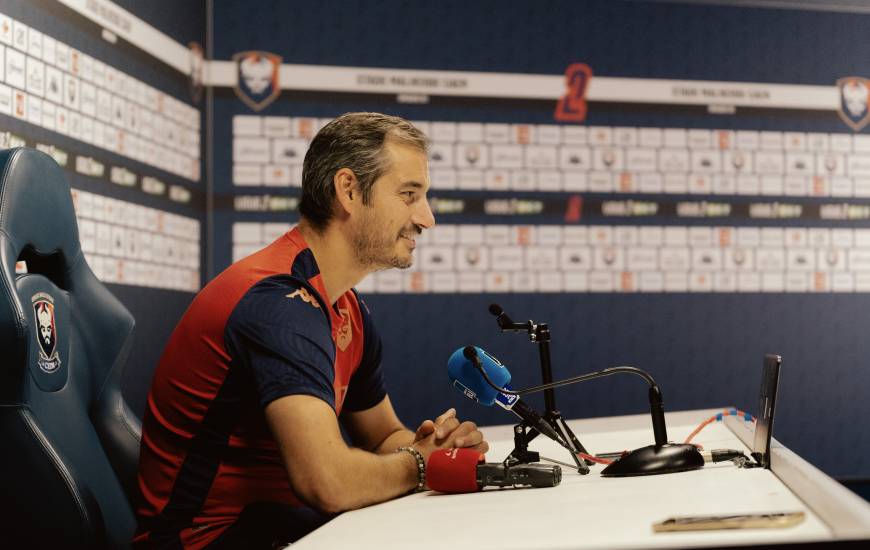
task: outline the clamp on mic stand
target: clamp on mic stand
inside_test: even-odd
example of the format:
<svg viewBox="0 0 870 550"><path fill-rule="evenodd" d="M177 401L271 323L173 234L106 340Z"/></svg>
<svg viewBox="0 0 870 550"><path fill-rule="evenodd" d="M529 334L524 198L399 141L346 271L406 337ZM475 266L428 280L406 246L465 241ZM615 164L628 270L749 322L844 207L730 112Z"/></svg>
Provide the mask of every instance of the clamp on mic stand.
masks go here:
<svg viewBox="0 0 870 550"><path fill-rule="evenodd" d="M531 319L525 323L515 323L498 304L491 304L489 310L495 317L501 332L527 332L531 342L538 345L543 385L551 384L553 380L549 345L551 340L548 324L544 323L535 324ZM545 409L543 417L563 439L565 447L570 451L578 472L585 475L590 472L589 466L594 462L579 459L579 453L589 454L567 424L556 407L554 389L544 389ZM522 422L514 427L514 450L504 462L527 463L539 461L539 453L528 450L528 443L540 433L536 429Z"/></svg>

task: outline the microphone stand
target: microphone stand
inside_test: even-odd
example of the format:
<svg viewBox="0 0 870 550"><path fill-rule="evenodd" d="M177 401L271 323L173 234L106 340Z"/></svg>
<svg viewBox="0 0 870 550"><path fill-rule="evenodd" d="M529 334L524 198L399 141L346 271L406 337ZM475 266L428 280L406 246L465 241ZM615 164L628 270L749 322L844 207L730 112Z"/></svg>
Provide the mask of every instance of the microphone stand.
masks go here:
<svg viewBox="0 0 870 550"><path fill-rule="evenodd" d="M496 315L498 325L502 332L517 332L524 331L528 333L530 341L538 345L543 384L553 384L551 363L550 348L551 334L547 323L535 324L531 319L526 323L514 323L498 305L494 304L490 308L490 312ZM585 475L590 472L589 466L595 463L579 459L579 453L589 454L568 425L557 408L553 388L544 389L545 410L542 416L562 438L571 454L578 472ZM540 433L535 429L522 422L514 426L514 451L507 457L506 462L521 463L538 462L539 453L528 451L528 443Z"/></svg>
<svg viewBox="0 0 870 550"><path fill-rule="evenodd" d="M696 447L690 444L677 444L668 442L667 437L662 394L651 375L638 368L625 366L614 367L556 382L552 380L549 350L550 334L547 324L536 324L531 320L526 323L514 323L498 304L492 304L488 310L497 317L497 322L502 332L528 331L531 342L539 344L544 384L516 392L500 387L493 383L483 368L479 369L485 380L491 387L506 394L519 396L540 391L544 392L547 410L544 416L556 431L562 434L566 448L571 449L573 458L578 467L578 472L584 474L589 472L588 464L580 462L577 452L588 454L555 408L554 388L620 373L629 373L642 377L650 386L648 392L655 444L637 449L622 456L604 469L601 475L616 477L678 472L701 468L704 464L704 459ZM515 450L507 457L506 462L513 457L521 461L533 456L535 462L539 458L538 453L532 453L527 450L528 443L537 435L537 431L521 423L514 428Z"/></svg>

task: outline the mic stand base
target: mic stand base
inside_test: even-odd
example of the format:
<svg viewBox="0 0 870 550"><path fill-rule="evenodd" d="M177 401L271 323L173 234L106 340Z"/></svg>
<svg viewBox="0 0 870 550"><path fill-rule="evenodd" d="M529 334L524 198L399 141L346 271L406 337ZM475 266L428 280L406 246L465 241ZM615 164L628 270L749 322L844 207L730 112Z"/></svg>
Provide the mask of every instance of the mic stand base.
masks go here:
<svg viewBox="0 0 870 550"><path fill-rule="evenodd" d="M590 471L589 466L595 463L590 461L582 460L578 457L579 453L589 454L587 451L564 420L560 412L555 410L547 410L544 415L545 420L555 429L567 444L568 447L572 447L571 451L572 457L577 467L579 473L586 474Z"/></svg>
<svg viewBox="0 0 870 550"><path fill-rule="evenodd" d="M530 464L539 462L541 455L537 452L528 450L528 444L540 434L537 430L523 423L519 423L514 426L514 449L503 461L504 466L508 467L520 464ZM571 451L571 455L577 468L578 473L586 475L590 471L585 462L580 460L576 452ZM566 438L559 424L553 424L554 428L561 434L564 440L568 442L568 447L575 443L571 440ZM559 415L558 419L563 427L570 435L573 439L573 434ZM575 446L579 446L578 442Z"/></svg>
<svg viewBox="0 0 870 550"><path fill-rule="evenodd" d="M515 445L513 451L504 459L503 464L507 467L513 466L519 464L529 464L539 462L540 456L538 452L528 451L528 443L537 436L539 432L528 426L523 422L514 426L514 441Z"/></svg>
<svg viewBox="0 0 870 550"><path fill-rule="evenodd" d="M623 477L672 473L698 469L704 467L704 458L694 445L686 444L667 443L662 445L652 445L634 450L626 454L606 467L600 474L604 477Z"/></svg>

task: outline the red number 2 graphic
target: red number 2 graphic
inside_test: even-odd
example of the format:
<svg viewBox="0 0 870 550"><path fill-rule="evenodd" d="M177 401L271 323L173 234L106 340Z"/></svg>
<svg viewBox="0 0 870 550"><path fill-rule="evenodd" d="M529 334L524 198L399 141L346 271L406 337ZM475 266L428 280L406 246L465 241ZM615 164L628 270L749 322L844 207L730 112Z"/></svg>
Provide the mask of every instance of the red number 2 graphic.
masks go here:
<svg viewBox="0 0 870 550"><path fill-rule="evenodd" d="M581 122L585 120L587 112L587 105L585 97L592 75L592 70L585 63L575 63L568 66L565 73L567 92L558 102L554 115L555 120L565 122Z"/></svg>

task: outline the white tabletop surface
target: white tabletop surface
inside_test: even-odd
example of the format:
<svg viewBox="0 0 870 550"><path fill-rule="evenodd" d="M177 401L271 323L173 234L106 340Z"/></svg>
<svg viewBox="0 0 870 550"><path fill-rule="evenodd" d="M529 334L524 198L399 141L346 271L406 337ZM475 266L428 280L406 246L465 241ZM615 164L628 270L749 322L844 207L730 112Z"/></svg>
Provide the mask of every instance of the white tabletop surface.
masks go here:
<svg viewBox="0 0 870 550"><path fill-rule="evenodd" d="M739 469L730 462L706 465L702 470L662 475L624 478L601 478L601 465L594 466L587 476L563 466L562 484L554 488L532 489L488 489L474 494L446 495L427 491L341 515L291 546L294 550L346 548L381 550L385 548L433 549L479 549L669 548L691 546L714 546L821 540L833 538L831 530L768 469ZM786 528L725 530L701 532L653 533L652 524L673 516L786 512L804 511L807 517L801 524ZM622 417L569 423L591 454L643 447L653 442L651 427L628 429L624 426L643 424L643 417ZM693 440L708 449L723 448L747 449L723 423L713 423ZM709 414L708 410L668 415L668 439L681 442ZM513 449L510 428L481 428L492 446L486 457L488 462L499 462ZM569 462L567 451L540 436L529 446L546 457Z"/></svg>

